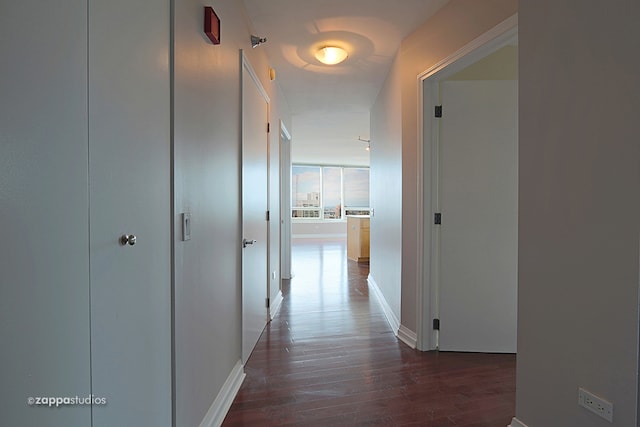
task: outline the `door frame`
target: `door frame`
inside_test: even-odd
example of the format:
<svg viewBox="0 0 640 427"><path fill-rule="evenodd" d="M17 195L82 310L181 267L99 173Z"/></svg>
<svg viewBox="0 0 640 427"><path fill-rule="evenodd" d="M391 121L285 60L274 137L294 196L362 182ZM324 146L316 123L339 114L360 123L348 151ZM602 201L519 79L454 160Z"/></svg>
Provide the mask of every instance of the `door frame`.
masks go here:
<svg viewBox="0 0 640 427"><path fill-rule="evenodd" d="M293 276L291 266L291 173L291 148L292 136L281 119L280 124L279 144L280 154L280 215L281 227L280 240L281 262L280 268L281 272L281 279L291 279Z"/></svg>
<svg viewBox="0 0 640 427"><path fill-rule="evenodd" d="M518 15L515 14L417 76L418 111L417 178L418 183L417 200L417 252L416 275L417 279L416 290L416 348L423 351L438 349L438 332L432 329L432 319L439 317L439 297L437 284L439 280L439 260L440 230L433 225L432 216L440 208L439 191L439 159L440 155L438 126L431 113L438 103L439 95L438 85L441 81L503 47L513 40L518 35Z"/></svg>

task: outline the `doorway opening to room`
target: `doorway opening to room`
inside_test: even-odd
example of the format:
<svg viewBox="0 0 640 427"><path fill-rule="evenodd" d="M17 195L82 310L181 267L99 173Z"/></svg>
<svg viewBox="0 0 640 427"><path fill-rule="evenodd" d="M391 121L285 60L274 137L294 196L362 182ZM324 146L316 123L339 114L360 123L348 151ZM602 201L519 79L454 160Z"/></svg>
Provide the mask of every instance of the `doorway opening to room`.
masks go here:
<svg viewBox="0 0 640 427"><path fill-rule="evenodd" d="M419 202L423 229L419 231L419 277L423 286L417 286L418 348L424 350L506 353L516 353L517 291L517 207L518 200L517 74L517 15L488 32L418 77L418 87L422 117L420 133L423 142L419 180L424 185Z"/></svg>
<svg viewBox="0 0 640 427"><path fill-rule="evenodd" d="M290 232L290 236L283 235L283 239L295 243L307 240L339 242L347 246L349 217L367 217L370 211L369 182L369 141L370 115L368 111L347 111L337 112L328 109L293 115L292 119L293 137L288 145L282 144L282 151L288 151L282 159L282 225ZM360 253L354 253L353 247L344 255L362 262L368 261L368 244L364 244ZM283 277L290 278L298 275L293 261L289 272L283 268ZM284 250L282 256L287 261L290 255Z"/></svg>
<svg viewBox="0 0 640 427"><path fill-rule="evenodd" d="M291 201L290 212L292 224L292 276L301 273L307 262L311 261L309 249L315 246L317 259L324 265L325 271L340 271L346 275L348 262L359 264L361 270L366 269L368 275L369 251L369 215L370 211L369 190L370 185L369 170L368 166L358 166L299 164L294 163L291 167ZM333 254L340 253L339 257L328 256L327 250ZM308 259L304 263L301 258Z"/></svg>
<svg viewBox="0 0 640 427"><path fill-rule="evenodd" d="M317 319L316 331L320 334L329 313L342 313L347 317L369 315L356 312L359 307L368 310L369 236L368 218L370 209L369 146L368 141L369 113L341 113L323 112L320 119L317 114L294 116L291 124L296 133L290 133L281 122L280 146L281 206L280 212L281 230L282 294L287 303L282 305L280 318L307 318L310 312L316 313L323 319ZM348 232L353 220L362 225ZM347 244L355 238L363 243L356 246ZM349 333L349 322L344 322L344 333ZM368 303L355 304L355 296Z"/></svg>

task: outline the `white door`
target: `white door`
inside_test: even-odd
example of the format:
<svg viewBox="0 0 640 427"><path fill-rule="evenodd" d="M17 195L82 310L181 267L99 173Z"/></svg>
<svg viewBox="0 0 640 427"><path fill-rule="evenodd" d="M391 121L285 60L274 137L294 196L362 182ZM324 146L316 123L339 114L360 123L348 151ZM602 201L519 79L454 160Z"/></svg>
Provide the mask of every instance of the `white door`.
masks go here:
<svg viewBox="0 0 640 427"><path fill-rule="evenodd" d="M51 427L90 426L91 407L83 405L55 408L28 404L27 397L86 396L90 393L89 278L88 157L86 107L87 94L86 63L87 3L80 0L63 0L42 10L43 4L35 1L2 1L0 7L0 69L0 262L0 426L44 426Z"/></svg>
<svg viewBox="0 0 640 427"><path fill-rule="evenodd" d="M243 53L242 86L242 234L243 238L242 275L242 328L243 332L242 359L245 364L267 323L268 311L266 302L268 282L267 259L267 187L268 97Z"/></svg>
<svg viewBox="0 0 640 427"><path fill-rule="evenodd" d="M169 71L168 62L169 32L169 3L146 0L89 1L89 128L91 337L92 394L107 399L107 404L95 406L92 411L93 427L132 426L162 427L171 425L171 318L170 123ZM122 235L136 235L135 245L119 242Z"/></svg>
<svg viewBox="0 0 640 427"><path fill-rule="evenodd" d="M517 81L450 81L441 83L443 114L440 131L441 157L441 221L440 320L439 349L445 351L516 352L517 290L517 207L518 203L517 106Z"/></svg>

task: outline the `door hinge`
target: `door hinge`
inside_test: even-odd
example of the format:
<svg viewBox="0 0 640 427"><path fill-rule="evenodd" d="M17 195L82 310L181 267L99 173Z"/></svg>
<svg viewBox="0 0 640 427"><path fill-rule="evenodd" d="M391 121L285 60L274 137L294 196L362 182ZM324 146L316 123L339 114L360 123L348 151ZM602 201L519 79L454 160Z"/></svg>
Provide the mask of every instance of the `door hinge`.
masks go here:
<svg viewBox="0 0 640 427"><path fill-rule="evenodd" d="M266 308L270 308L270 298L266 298L265 300L266 306Z"/></svg>
<svg viewBox="0 0 640 427"><path fill-rule="evenodd" d="M435 106L434 112L434 116L437 118L442 118L442 105L438 105L440 106Z"/></svg>
<svg viewBox="0 0 640 427"><path fill-rule="evenodd" d="M268 122L267 125L267 133L270 133L270 122Z"/></svg>
<svg viewBox="0 0 640 427"><path fill-rule="evenodd" d="M442 214L440 213L435 213L434 216L434 224L437 225L441 225L442 218Z"/></svg>
<svg viewBox="0 0 640 427"><path fill-rule="evenodd" d="M270 221L270 212L268 209L266 212L266 221Z"/></svg>
<svg viewBox="0 0 640 427"><path fill-rule="evenodd" d="M433 318L433 330L440 330L440 319L435 318L434 320Z"/></svg>

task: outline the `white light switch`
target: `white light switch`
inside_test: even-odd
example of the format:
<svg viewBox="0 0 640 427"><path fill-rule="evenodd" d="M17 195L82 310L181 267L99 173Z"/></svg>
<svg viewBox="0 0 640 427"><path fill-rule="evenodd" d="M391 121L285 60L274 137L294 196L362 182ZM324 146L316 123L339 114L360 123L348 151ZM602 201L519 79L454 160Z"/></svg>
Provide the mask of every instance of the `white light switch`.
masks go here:
<svg viewBox="0 0 640 427"><path fill-rule="evenodd" d="M182 216L182 241L187 241L191 239L191 214L189 213L183 213Z"/></svg>

